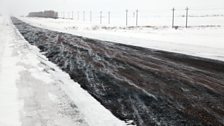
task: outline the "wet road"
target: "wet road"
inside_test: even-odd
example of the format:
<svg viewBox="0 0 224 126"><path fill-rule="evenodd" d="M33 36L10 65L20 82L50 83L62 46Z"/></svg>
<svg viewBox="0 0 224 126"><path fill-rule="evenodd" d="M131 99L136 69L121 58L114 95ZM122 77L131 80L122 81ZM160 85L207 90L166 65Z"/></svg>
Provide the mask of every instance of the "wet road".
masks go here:
<svg viewBox="0 0 224 126"><path fill-rule="evenodd" d="M42 29L31 26L13 18L13 22L27 41L36 46L53 62L70 75L73 80L77 82L115 115L121 119L126 120L132 120L139 126L162 125L174 125L178 126L193 125L224 125L224 63L220 61L211 60L179 54L132 46L96 40L78 36Z"/></svg>

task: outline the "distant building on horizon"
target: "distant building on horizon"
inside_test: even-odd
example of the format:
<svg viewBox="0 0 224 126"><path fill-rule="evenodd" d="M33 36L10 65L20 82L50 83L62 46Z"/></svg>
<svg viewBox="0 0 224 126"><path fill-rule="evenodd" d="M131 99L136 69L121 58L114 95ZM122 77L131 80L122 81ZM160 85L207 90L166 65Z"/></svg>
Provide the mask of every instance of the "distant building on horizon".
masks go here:
<svg viewBox="0 0 224 126"><path fill-rule="evenodd" d="M34 12L30 12L28 15L28 17L39 17L48 18L52 18L57 19L58 17L58 12L51 10L45 10L47 11Z"/></svg>

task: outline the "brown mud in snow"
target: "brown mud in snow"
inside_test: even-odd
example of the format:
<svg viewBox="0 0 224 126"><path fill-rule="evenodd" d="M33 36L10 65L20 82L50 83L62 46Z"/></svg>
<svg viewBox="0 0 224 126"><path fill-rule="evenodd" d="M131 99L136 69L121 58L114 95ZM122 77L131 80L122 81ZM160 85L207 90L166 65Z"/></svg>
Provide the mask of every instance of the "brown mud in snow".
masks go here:
<svg viewBox="0 0 224 126"><path fill-rule="evenodd" d="M220 126L224 125L224 62L206 59L173 53L132 46L102 41L48 30L31 26L15 18L11 19L20 32L29 43L38 47L45 54L48 59L56 64L70 75L73 80L77 82L116 116L123 120L134 120L134 123L140 126L167 125L183 126L202 125L207 125Z"/></svg>

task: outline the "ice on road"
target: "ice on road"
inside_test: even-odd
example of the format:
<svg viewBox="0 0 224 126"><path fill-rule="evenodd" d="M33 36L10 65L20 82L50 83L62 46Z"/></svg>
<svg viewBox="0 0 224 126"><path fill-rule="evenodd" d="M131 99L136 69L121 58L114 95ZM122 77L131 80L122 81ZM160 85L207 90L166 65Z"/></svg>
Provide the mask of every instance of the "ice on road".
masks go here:
<svg viewBox="0 0 224 126"><path fill-rule="evenodd" d="M70 79L69 75L60 70L57 66L47 60L39 51L36 47L29 45L22 37L12 24L9 18L0 17L0 101L0 126L106 126L122 126L126 125L124 122L113 116L111 112L103 107L102 105L76 83Z"/></svg>

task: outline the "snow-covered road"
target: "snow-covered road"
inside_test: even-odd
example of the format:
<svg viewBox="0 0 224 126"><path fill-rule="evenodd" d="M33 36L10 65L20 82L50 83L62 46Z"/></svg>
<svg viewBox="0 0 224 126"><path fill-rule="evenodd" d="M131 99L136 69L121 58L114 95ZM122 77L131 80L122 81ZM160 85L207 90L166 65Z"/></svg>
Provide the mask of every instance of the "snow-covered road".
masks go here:
<svg viewBox="0 0 224 126"><path fill-rule="evenodd" d="M173 29L157 27L152 28L142 27L137 28L111 27L107 27L103 28L103 26L99 25L80 23L74 20L60 19L54 20L56 19L36 18L20 17L20 19L31 25L42 28L81 36L96 39L118 43L137 46L147 48L155 49L184 54L206 58L214 59L224 61L224 46L223 42L224 36L223 37L224 31L224 27L211 28L213 27L196 27L185 29L181 28L177 30ZM211 22L207 22L208 24Z"/></svg>
<svg viewBox="0 0 224 126"><path fill-rule="evenodd" d="M87 38L59 32L52 31L40 28L34 27L21 21L13 17L12 21L19 31L29 43L38 47L48 59L56 64L63 70L69 74L73 80L77 82L98 100L115 115L121 119L125 119L134 120L134 123L139 126L164 125L182 126L187 125L223 125L223 118L224 89L223 85L224 79L224 63L219 61L184 55L180 54L161 51L121 44Z"/></svg>
<svg viewBox="0 0 224 126"><path fill-rule="evenodd" d="M68 75L60 70L57 66L47 60L44 56L40 54L38 49L28 44L14 27L9 18L4 17L0 17L0 89L0 126L106 126L122 126L127 124L112 115L110 111L106 109L96 100L76 83L72 81Z"/></svg>

